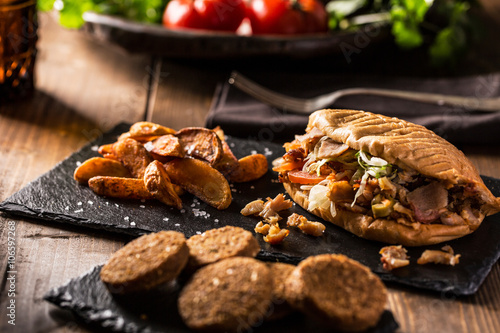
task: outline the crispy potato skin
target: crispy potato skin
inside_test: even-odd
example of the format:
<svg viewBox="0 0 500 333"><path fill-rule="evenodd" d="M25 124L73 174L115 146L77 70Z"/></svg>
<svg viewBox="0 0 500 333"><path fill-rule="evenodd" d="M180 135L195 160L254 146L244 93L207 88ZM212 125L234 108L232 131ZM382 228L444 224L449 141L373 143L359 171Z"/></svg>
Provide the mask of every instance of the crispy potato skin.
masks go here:
<svg viewBox="0 0 500 333"><path fill-rule="evenodd" d="M111 143L112 144L107 144L99 146L98 151L98 153L102 155L104 157L110 159L115 159L116 161L116 156L114 156L113 151L113 144Z"/></svg>
<svg viewBox="0 0 500 333"><path fill-rule="evenodd" d="M89 179L88 183L90 188L98 195L116 198L127 199L153 199L154 197L145 187L143 179L102 176L97 176Z"/></svg>
<svg viewBox="0 0 500 333"><path fill-rule="evenodd" d="M128 178L132 176L131 175L127 168L126 168L118 161L111 159L104 158L100 157L94 157L89 159L84 162L75 170L74 174L74 178L78 183L83 184L88 184L89 179L96 176L105 176L124 177Z"/></svg>
<svg viewBox="0 0 500 333"><path fill-rule="evenodd" d="M150 155L141 143L133 139L127 138L128 139L121 140L113 144L113 153L120 162L129 170L133 177L142 179L146 168L153 160Z"/></svg>
<svg viewBox="0 0 500 333"><path fill-rule="evenodd" d="M179 140L183 148L186 155L195 158L203 160L213 166L217 164L222 157L223 153L223 149L221 141L215 132L209 129L198 127L188 127L180 130L175 135Z"/></svg>
<svg viewBox="0 0 500 333"><path fill-rule="evenodd" d="M176 136L168 134L170 135L165 135L160 137L156 139L152 142L152 147L153 147L150 151L150 153L154 158L166 163L170 159L178 157L182 158L185 154L183 149L179 140Z"/></svg>
<svg viewBox="0 0 500 333"><path fill-rule="evenodd" d="M134 123L131 127L129 131L131 138L137 137L154 136L160 136L168 134L174 134L176 131L172 129L155 123L143 121L144 122L140 122Z"/></svg>
<svg viewBox="0 0 500 333"><path fill-rule="evenodd" d="M238 166L238 159L234 155L231 150L229 146L225 140L225 136L223 130L218 126L212 130L217 134L222 144L223 150L222 158L213 166L227 178L231 172L235 170Z"/></svg>
<svg viewBox="0 0 500 333"><path fill-rule="evenodd" d="M177 194L170 180L170 179L161 162L155 160L149 164L145 171L144 178L144 184L147 190L158 200L166 204L166 205L173 206L180 210L182 207L182 202L180 198Z"/></svg>
<svg viewBox="0 0 500 333"><path fill-rule="evenodd" d="M229 176L229 180L232 182L246 182L254 180L259 178L263 176L268 170L268 164L267 160L265 156L261 154L254 154L242 158L238 160L238 168L233 171Z"/></svg>
<svg viewBox="0 0 500 333"><path fill-rule="evenodd" d="M221 173L203 161L191 158L184 158L170 161L164 164L166 170L172 182L179 185L187 191L214 207L220 210L227 208L230 204L232 200L231 191L228 182Z"/></svg>

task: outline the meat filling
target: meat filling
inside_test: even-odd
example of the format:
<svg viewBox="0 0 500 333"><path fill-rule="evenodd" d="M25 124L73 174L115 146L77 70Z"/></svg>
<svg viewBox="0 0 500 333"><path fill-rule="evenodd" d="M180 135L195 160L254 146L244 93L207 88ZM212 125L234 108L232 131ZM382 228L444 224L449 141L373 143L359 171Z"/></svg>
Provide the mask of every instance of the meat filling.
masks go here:
<svg viewBox="0 0 500 333"><path fill-rule="evenodd" d="M302 190L311 193L309 197L310 206L332 209L330 202L336 206L355 212L362 212L377 218L389 218L396 221L405 221L405 224L418 222L423 224L438 223L449 225L477 224L483 217L479 211L477 192L472 184L456 185L451 188L439 180L423 175L412 169L403 169L382 159L362 151L357 151L328 137L320 135L316 128L309 133L298 137L293 141L284 145L287 151L274 170L279 172L279 180L300 184ZM326 194L327 201L316 194L321 192ZM322 191L314 191L315 186L322 186Z"/></svg>

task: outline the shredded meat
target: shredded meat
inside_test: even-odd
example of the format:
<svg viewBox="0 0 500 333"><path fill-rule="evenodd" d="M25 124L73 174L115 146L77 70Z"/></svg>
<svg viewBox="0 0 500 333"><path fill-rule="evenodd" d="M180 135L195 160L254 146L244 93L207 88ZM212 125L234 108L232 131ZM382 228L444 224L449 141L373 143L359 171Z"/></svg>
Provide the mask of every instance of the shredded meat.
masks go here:
<svg viewBox="0 0 500 333"><path fill-rule="evenodd" d="M397 212L401 214L406 215L407 217L410 221L414 221L414 215L413 211L405 207L401 204L397 202L397 203L394 204L393 209Z"/></svg>
<svg viewBox="0 0 500 333"><path fill-rule="evenodd" d="M438 182L435 181L427 185L418 188L408 194L407 198L415 213L416 220L423 223L430 223L436 221L440 216L441 210L448 205L448 192L444 186Z"/></svg>
<svg viewBox="0 0 500 333"><path fill-rule="evenodd" d="M465 220L459 215L453 212L448 211L441 213L440 218L441 222L446 225L452 225L450 226L457 225L463 225L465 224Z"/></svg>
<svg viewBox="0 0 500 333"><path fill-rule="evenodd" d="M292 149L287 152L283 155L283 160L289 162L296 162L303 161L307 155L304 149L302 148L295 148L297 149Z"/></svg>
<svg viewBox="0 0 500 333"><path fill-rule="evenodd" d="M383 264L383 268L386 270L391 270L397 268L403 267L409 265L409 258L407 255L407 250L400 245L394 246L387 246L382 248L379 253L381 254L381 259L380 259Z"/></svg>
<svg viewBox="0 0 500 333"><path fill-rule="evenodd" d="M272 216L279 216L278 212L291 208L293 204L289 199L285 200L284 194L280 193L273 199L272 199L268 197L266 202L265 202L263 210L258 215L266 219Z"/></svg>
<svg viewBox="0 0 500 333"><path fill-rule="evenodd" d="M477 216L474 212L471 207L469 202L466 202L460 213L460 216L471 225L479 225L483 218L484 218L484 214L480 213L482 212L477 211Z"/></svg>
<svg viewBox="0 0 500 333"><path fill-rule="evenodd" d="M318 140L325 135L322 131L315 127L313 127L309 132L303 135L297 135L295 136L295 140L299 142L310 143L314 142Z"/></svg>
<svg viewBox="0 0 500 333"><path fill-rule="evenodd" d="M245 216L256 215L260 213L264 208L264 201L260 200L254 200L246 205L240 212L241 214Z"/></svg>
<svg viewBox="0 0 500 333"><path fill-rule="evenodd" d="M378 179L378 183L380 187L381 190L387 193L393 198L395 198L397 193L397 189L396 185L391 182L387 177L380 177L382 178Z"/></svg>
<svg viewBox="0 0 500 333"><path fill-rule="evenodd" d="M347 144L335 142L331 138L327 138L321 142L320 146L318 150L317 157L319 159L338 157L339 156L343 153L349 149L349 147Z"/></svg>
<svg viewBox="0 0 500 333"><path fill-rule="evenodd" d="M271 226L270 227L267 234L267 235L263 237L264 241L273 245L280 244L289 234L289 230L285 229L280 229L280 227L276 224Z"/></svg>
<svg viewBox="0 0 500 333"><path fill-rule="evenodd" d="M287 221L287 225L291 227L296 227L306 234L318 237L323 235L324 231L326 227L321 222L308 221L306 217L303 216L296 213L289 216Z"/></svg>
<svg viewBox="0 0 500 333"><path fill-rule="evenodd" d="M449 265L453 266L459 263L460 254L455 255L453 249L448 245L444 246L441 250L425 250L417 261L418 264L425 264L429 263Z"/></svg>
<svg viewBox="0 0 500 333"><path fill-rule="evenodd" d="M261 221L259 222L258 222L254 229L255 232L258 233L265 235L267 235L271 226L270 224L265 224Z"/></svg>

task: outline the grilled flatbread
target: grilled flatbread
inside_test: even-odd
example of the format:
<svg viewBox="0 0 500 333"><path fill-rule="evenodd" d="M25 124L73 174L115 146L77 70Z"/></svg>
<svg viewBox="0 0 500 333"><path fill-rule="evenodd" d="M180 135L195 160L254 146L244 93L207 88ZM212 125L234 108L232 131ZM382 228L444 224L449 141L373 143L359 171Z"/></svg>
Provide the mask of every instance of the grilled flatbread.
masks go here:
<svg viewBox="0 0 500 333"><path fill-rule="evenodd" d="M481 179L477 170L462 152L444 139L422 126L398 119L356 110L321 110L311 114L305 135L297 136L295 140L285 145L287 152L275 167L286 190L294 201L310 212L363 238L408 246L416 246L440 243L469 234L478 228L484 217L500 211L500 199L493 196Z"/></svg>

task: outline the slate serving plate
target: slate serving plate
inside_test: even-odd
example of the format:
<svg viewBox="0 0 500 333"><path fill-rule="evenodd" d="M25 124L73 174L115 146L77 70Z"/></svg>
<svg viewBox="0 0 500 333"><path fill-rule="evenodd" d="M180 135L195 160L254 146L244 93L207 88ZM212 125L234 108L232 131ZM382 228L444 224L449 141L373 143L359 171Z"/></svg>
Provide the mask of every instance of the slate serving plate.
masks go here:
<svg viewBox="0 0 500 333"><path fill-rule="evenodd" d="M133 333L146 332L150 333L161 332L191 332L183 323L178 313L176 303L177 297L182 285L170 285L161 290L133 296L119 296L111 294L98 276L102 266L98 266L89 272L81 276L71 280L65 285L51 290L45 295L44 299L64 309L70 310L83 319L91 323L113 331ZM288 332L292 333L307 332L332 332L299 314L287 317L281 320L262 323L260 320L249 332ZM393 332L399 327L391 312L386 310L375 327L367 331L371 333L388 333ZM259 318L265 316L261 313ZM269 311L273 311L272 305Z"/></svg>
<svg viewBox="0 0 500 333"><path fill-rule="evenodd" d="M169 29L157 24L145 24L107 15L98 14L93 12L86 12L83 16L85 23L83 31L92 38L104 43L117 46L130 53L144 53L168 57L197 58L242 58L270 56L288 57L297 59L344 53L362 45L375 44L390 37L390 30L388 25L372 24L364 26L358 30L288 36L270 35L243 35L230 32L218 32L199 30L181 30Z"/></svg>
<svg viewBox="0 0 500 333"><path fill-rule="evenodd" d="M0 204L0 210L9 214L29 217L66 224L71 224L135 236L161 230L175 230L183 232L188 237L206 230L227 225L236 225L252 231L259 219L243 216L239 213L246 203L259 198L273 197L279 193L284 193L283 187L277 180L276 173L270 171L262 178L253 182L236 184L232 187L233 201L228 209L220 212L188 194L183 197L183 209L179 211L154 201L126 201L96 196L88 187L78 185L71 176L79 162L98 155L97 150L98 145L113 142L119 134L128 130L129 125L122 124L95 141L88 144ZM378 252L384 244L359 238L331 224L326 223L326 231L322 237L316 238L292 229L289 235L281 245L271 246L263 241L261 236L257 234L262 250L259 254L259 259L297 263L307 256L325 253L340 253L359 261L369 267L385 281L453 295L467 295L475 293L500 256L500 239L494 235L500 234L500 213L485 219L480 228L471 235L447 243L461 256L458 266L428 265L417 265L416 261L425 249L438 249L443 245L409 248L408 253L411 258L410 266L389 272L383 270ZM256 152L265 154L270 162L285 152L280 145L268 142L229 137L228 141L236 156L240 157ZM500 196L500 180L484 176L485 183L496 196ZM290 211L302 214L312 221L319 219L295 205Z"/></svg>

